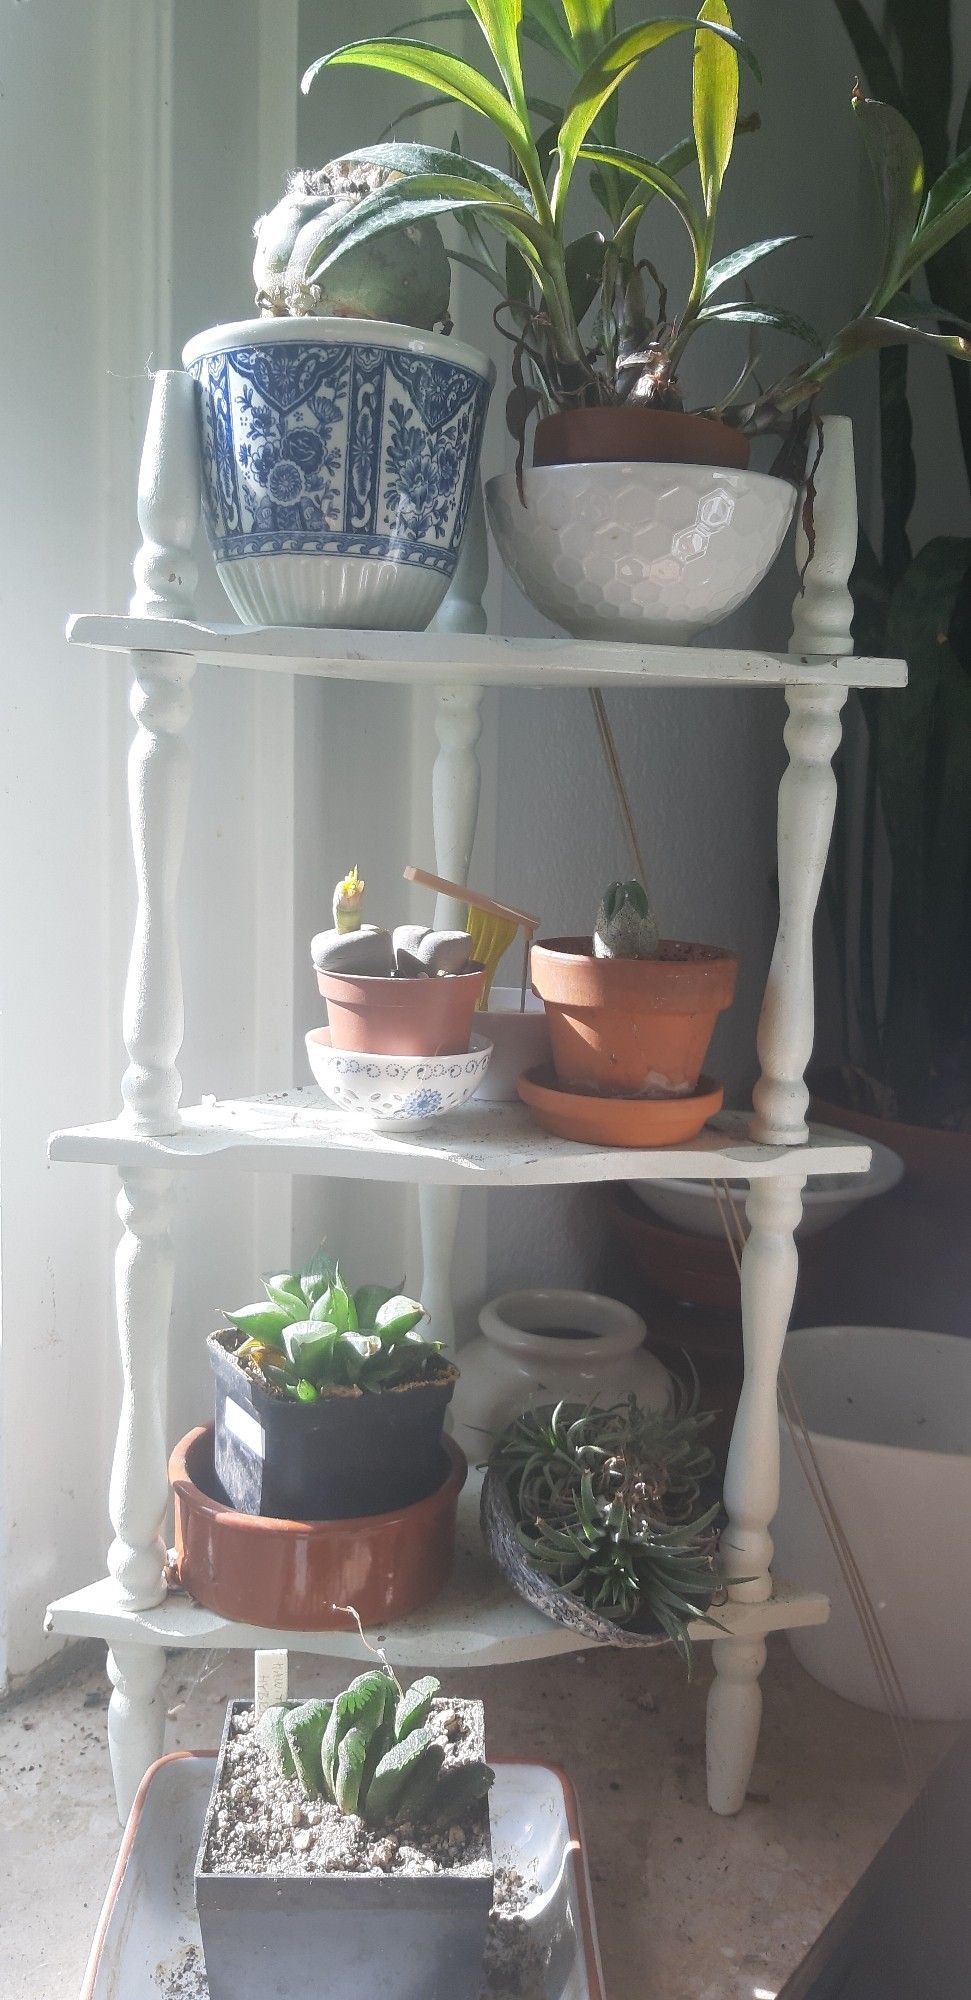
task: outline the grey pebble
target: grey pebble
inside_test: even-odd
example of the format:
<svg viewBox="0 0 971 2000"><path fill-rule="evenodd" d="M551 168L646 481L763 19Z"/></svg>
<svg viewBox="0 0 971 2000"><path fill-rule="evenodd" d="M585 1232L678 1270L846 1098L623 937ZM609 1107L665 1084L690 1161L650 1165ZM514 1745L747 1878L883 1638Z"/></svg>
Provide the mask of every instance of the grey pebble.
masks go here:
<svg viewBox="0 0 971 2000"><path fill-rule="evenodd" d="M423 965L434 973L456 974L467 968L471 954L471 939L467 931L433 931L426 934L418 948L417 955Z"/></svg>
<svg viewBox="0 0 971 2000"><path fill-rule="evenodd" d="M394 970L394 954L390 932L374 926L362 926L360 930L342 935L334 928L317 934L312 940L311 954L314 965L318 971L367 976L390 976Z"/></svg>

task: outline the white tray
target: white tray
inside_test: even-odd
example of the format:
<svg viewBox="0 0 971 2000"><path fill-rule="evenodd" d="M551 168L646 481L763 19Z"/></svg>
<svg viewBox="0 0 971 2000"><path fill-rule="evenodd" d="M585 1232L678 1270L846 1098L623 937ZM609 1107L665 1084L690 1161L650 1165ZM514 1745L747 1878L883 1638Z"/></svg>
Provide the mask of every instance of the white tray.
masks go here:
<svg viewBox="0 0 971 2000"><path fill-rule="evenodd" d="M146 1775L132 1809L94 1940L79 2000L208 2000L192 1886L194 1864L215 1766L214 1754L182 1752L160 1759ZM567 1776L551 1765L496 1760L496 1781L492 1796L494 1850L499 1864L518 1868L538 1889L522 1913L546 1965L542 2000L606 2000L593 1916L591 1892L575 1793ZM240 1993L239 2000L291 2000L291 1995L270 1995L263 1986L259 1994Z"/></svg>

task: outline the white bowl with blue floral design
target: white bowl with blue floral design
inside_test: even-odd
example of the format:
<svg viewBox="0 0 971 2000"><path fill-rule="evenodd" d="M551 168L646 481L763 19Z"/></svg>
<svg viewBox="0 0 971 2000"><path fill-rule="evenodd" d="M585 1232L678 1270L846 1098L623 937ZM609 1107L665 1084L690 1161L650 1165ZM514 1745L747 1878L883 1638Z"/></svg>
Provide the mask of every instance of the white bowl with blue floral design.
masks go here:
<svg viewBox="0 0 971 2000"><path fill-rule="evenodd" d="M329 1029L321 1028L309 1032L305 1038L308 1057L315 1081L331 1102L377 1129L418 1130L430 1121L459 1109L474 1095L487 1072L493 1045L483 1037L473 1035L467 1053L437 1056L373 1055L331 1048Z"/></svg>
<svg viewBox="0 0 971 2000"><path fill-rule="evenodd" d="M423 629L434 615L454 575L475 487L483 428L495 370L487 356L447 336L386 322L314 316L256 319L219 326L192 338L183 351L183 364L196 381L205 525L222 584L243 623L379 629Z"/></svg>

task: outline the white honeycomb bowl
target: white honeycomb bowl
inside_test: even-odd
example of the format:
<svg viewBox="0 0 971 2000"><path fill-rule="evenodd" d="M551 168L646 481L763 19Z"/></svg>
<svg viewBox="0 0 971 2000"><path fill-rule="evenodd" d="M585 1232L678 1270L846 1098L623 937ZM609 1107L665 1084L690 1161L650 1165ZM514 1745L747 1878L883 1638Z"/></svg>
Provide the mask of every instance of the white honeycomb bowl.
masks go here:
<svg viewBox="0 0 971 2000"><path fill-rule="evenodd" d="M779 552L795 509L797 489L787 481L765 474L679 464L580 464L530 469L524 475L525 506L521 503L513 472L491 478L486 489L490 525L504 561L535 608L575 637L652 643L683 642L736 610L754 592Z"/></svg>

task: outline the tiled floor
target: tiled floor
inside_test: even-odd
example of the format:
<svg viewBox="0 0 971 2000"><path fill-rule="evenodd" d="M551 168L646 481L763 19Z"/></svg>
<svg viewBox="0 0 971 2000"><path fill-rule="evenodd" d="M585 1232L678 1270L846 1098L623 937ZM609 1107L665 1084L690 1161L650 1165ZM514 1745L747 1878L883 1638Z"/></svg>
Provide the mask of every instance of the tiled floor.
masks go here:
<svg viewBox="0 0 971 2000"><path fill-rule="evenodd" d="M671 1654L599 1653L455 1678L456 1692L485 1696L492 1752L562 1762L575 1778L585 1818L609 2000L773 2000L780 1985L897 1819L908 1800L889 1724L817 1688L778 1639L771 1647L762 1742L749 1802L737 1820L718 1820L707 1811L704 1794L704 1698L708 1662L690 1688ZM89 1658L58 1686L11 1704L0 1716L0 1990L1 2000L74 2000L118 1843L105 1740L106 1683ZM224 1700L248 1690L241 1658L184 1656L170 1663L166 1690L174 1713L167 1747L205 1747L217 1742ZM331 1666L303 1658L292 1663L293 1691L332 1690L342 1678ZM926 1724L915 1731L915 1755L922 1771L930 1770L954 1732Z"/></svg>

